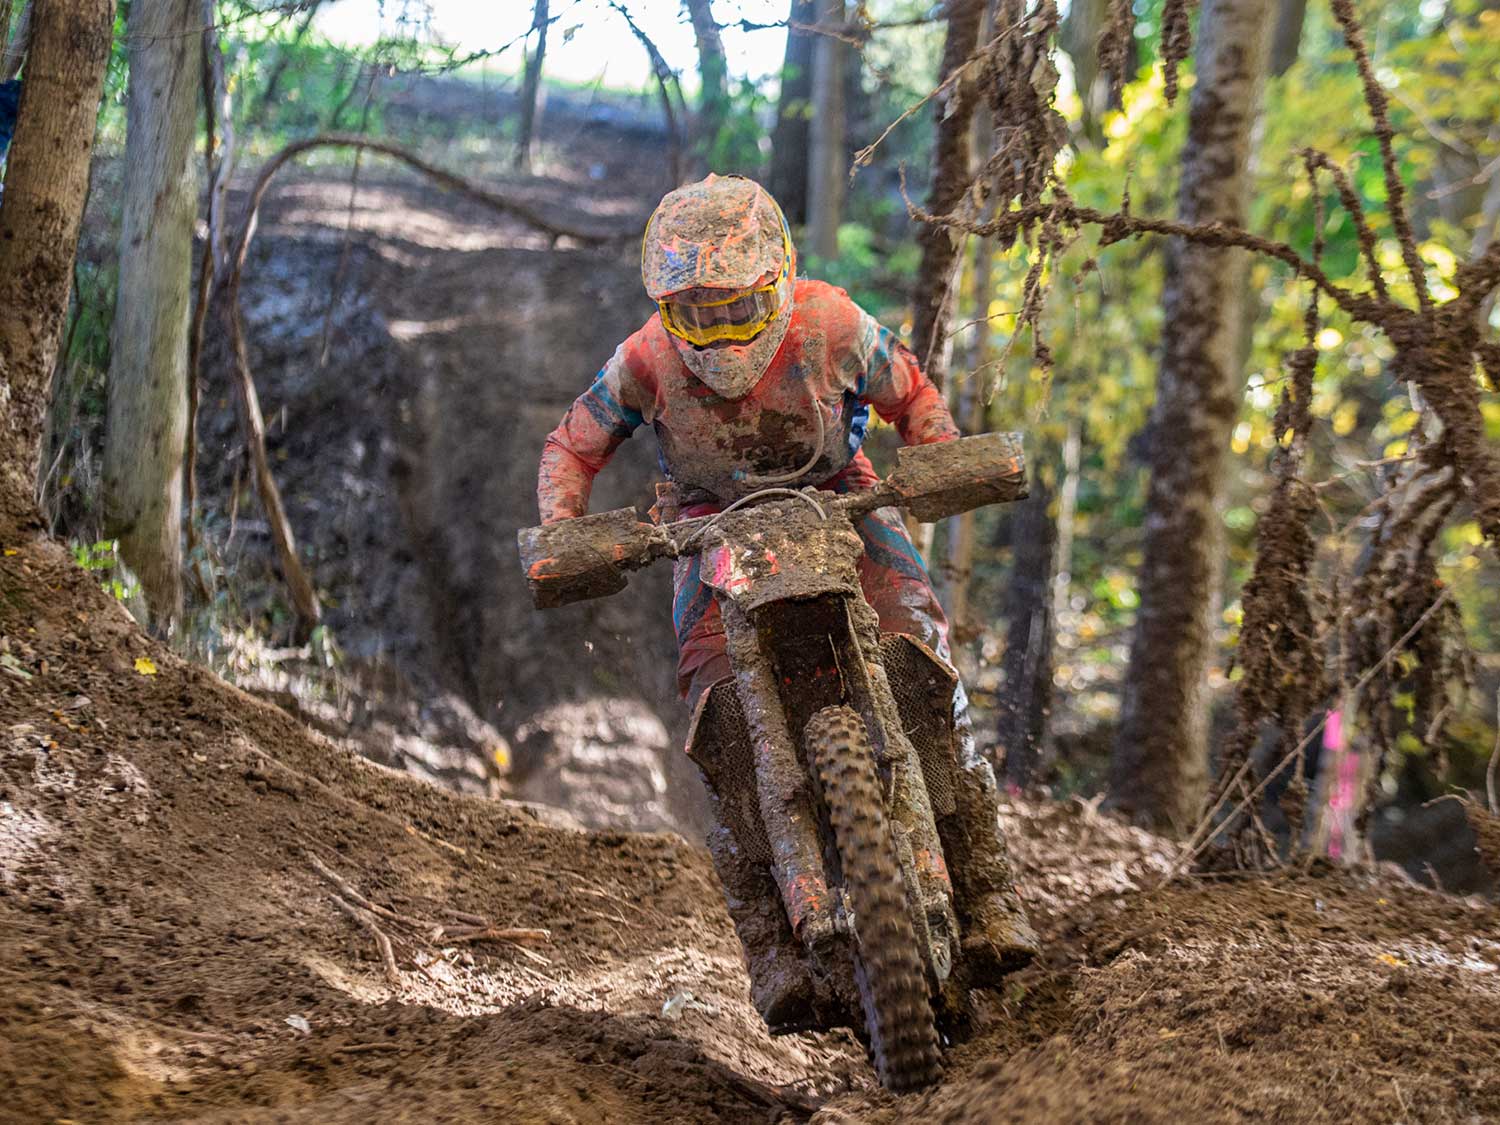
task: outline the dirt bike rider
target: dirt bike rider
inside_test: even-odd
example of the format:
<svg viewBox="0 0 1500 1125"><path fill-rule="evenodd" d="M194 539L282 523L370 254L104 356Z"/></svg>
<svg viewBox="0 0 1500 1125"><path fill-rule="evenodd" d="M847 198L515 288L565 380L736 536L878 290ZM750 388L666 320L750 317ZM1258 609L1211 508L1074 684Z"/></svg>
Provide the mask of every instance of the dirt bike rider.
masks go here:
<svg viewBox="0 0 1500 1125"><path fill-rule="evenodd" d="M647 224L642 251L642 281L659 311L619 347L547 440L540 464L538 498L544 524L586 514L593 478L635 428L649 422L657 435L669 483L653 513L663 521L708 514L759 488L791 484L841 492L872 488L879 478L861 448L871 407L911 445L952 440L960 435L943 398L902 343L835 286L798 277L788 223L773 199L755 180L711 175L666 194ZM960 757L984 812L969 825L971 868L955 885L956 905L965 924L966 953L997 972L1017 966L1034 955L1037 943L1013 886L997 821L993 772L974 746L961 685L956 695ZM879 616L882 631L912 634L950 664L946 618L897 511L884 508L864 518L857 528L866 550L858 570L864 594ZM690 705L730 673L722 619L695 557L675 564L673 619L679 648L678 685ZM736 867L737 849L711 849L750 962L755 1003L772 1027L787 997L776 995L787 975L775 970L782 951L737 906L735 888L751 884Z"/></svg>

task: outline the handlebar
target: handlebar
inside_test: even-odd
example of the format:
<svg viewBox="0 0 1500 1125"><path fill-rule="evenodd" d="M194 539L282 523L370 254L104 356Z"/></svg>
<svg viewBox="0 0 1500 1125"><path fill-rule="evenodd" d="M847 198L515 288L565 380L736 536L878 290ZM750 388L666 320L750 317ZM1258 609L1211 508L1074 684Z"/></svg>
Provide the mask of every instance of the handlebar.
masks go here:
<svg viewBox="0 0 1500 1125"><path fill-rule="evenodd" d="M896 469L873 489L836 495L812 489L770 488L736 503L774 494L783 497L772 504L811 503L825 519L840 516L853 520L876 509L891 506L905 509L922 522L932 522L983 506L1026 497L1024 456L1019 433L994 433L927 445L900 448ZM662 558L675 558L696 552L707 529L729 511L658 525L641 522L632 507L522 530L518 534L520 555L535 606L545 609L614 593L627 586L626 573Z"/></svg>

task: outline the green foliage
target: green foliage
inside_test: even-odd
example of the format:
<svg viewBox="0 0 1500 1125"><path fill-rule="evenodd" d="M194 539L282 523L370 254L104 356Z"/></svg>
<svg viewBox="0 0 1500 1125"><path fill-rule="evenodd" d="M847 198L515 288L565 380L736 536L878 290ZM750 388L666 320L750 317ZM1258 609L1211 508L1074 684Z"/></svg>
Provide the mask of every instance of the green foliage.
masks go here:
<svg viewBox="0 0 1500 1125"><path fill-rule="evenodd" d="M766 165L770 152L767 123L774 120L775 102L766 84L741 79L731 84L728 112L723 126L717 136L707 140L706 147L709 168L719 172L758 176Z"/></svg>
<svg viewBox="0 0 1500 1125"><path fill-rule="evenodd" d="M132 601L140 596L139 586L124 564L118 553L118 540L108 539L89 543L70 540L69 545L75 563L80 567L99 576L101 589L122 603Z"/></svg>
<svg viewBox="0 0 1500 1125"><path fill-rule="evenodd" d="M878 315L883 310L904 305L908 297L909 278L915 275L920 257L919 249L909 240L894 241L884 237L873 227L859 223L843 223L837 233L838 257L831 261L821 261L811 254L798 268L807 276L814 276L846 289L857 303Z"/></svg>
<svg viewBox="0 0 1500 1125"><path fill-rule="evenodd" d="M1054 488L1064 479L1060 451L1065 434L1076 428L1082 447L1069 586L1060 618L1057 677L1063 713L1108 715L1133 609L1144 472L1134 452L1148 419L1161 332L1162 242L1130 240L1101 250L1088 230L1054 266L1044 323L1054 363L1050 373L1034 360L1034 340L1015 334L1024 278L1035 263L1035 249L1020 243L996 256L992 289L976 293L971 270L962 279L956 323L981 322L958 337L953 380L974 379L991 401L989 425L1023 428L1035 478ZM1377 75L1390 93L1396 152L1430 289L1438 301L1450 299L1455 268L1469 253L1483 198L1484 171L1497 156L1492 123L1500 117L1500 86L1487 78L1500 71L1500 14L1469 0L1452 6L1442 26L1415 6L1390 6L1369 16ZM1302 168L1301 149L1316 146L1345 168L1376 233L1375 256L1396 297L1416 301L1387 215L1385 179L1353 62L1323 5L1311 5L1299 63L1267 87L1249 228L1310 254L1323 213L1323 267L1335 282L1357 292L1370 287L1357 229L1325 173L1314 193ZM1325 564L1355 565L1363 542L1358 518L1382 488L1382 460L1402 456L1419 408L1388 372L1392 346L1383 336L1325 304L1312 408L1317 424L1304 476L1319 484L1318 526ZM1254 330L1245 341L1247 390L1234 431L1224 524L1229 548L1229 580L1219 637L1228 646L1239 621L1238 587L1248 576L1276 438L1271 424L1285 377L1284 356L1302 343L1308 289L1279 264L1256 258L1246 262ZM1061 168L1068 191L1078 203L1111 212L1128 191L1133 213L1174 217L1187 106L1166 107L1159 66L1126 85L1123 108L1104 119L1105 148L1092 147L1077 126L1081 104L1065 87L1058 102L1078 138ZM1453 585L1474 645L1492 652L1500 642L1500 573L1471 522L1443 533L1442 578ZM999 605L1008 553L993 547L975 560L975 604ZM1500 403L1489 393L1480 406L1492 436L1500 439ZM1158 4L1137 2L1138 33L1151 39Z"/></svg>

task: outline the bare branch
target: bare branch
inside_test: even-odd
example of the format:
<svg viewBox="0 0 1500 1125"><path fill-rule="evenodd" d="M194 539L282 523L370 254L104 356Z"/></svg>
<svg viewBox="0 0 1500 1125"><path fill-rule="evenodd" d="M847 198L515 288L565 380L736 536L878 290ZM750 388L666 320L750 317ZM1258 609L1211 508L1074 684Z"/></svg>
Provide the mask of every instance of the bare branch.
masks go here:
<svg viewBox="0 0 1500 1125"><path fill-rule="evenodd" d="M1386 94L1374 76L1372 63L1351 0L1330 0L1331 9L1342 30L1346 42L1353 54L1363 87L1364 97L1372 118L1374 131L1381 153L1390 219L1401 246L1402 256L1417 294L1419 307L1425 311L1431 307L1431 298L1405 205L1405 187L1400 177L1392 145L1394 130L1390 122Z"/></svg>

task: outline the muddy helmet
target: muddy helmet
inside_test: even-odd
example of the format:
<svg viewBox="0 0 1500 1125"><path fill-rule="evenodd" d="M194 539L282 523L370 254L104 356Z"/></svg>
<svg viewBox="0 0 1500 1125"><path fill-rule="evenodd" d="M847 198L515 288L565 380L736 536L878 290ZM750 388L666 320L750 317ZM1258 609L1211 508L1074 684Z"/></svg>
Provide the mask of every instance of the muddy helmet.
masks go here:
<svg viewBox="0 0 1500 1125"><path fill-rule="evenodd" d="M763 376L785 335L791 317L795 279L795 257L788 226L778 204L758 183L742 176L710 176L666 194L647 224L642 247L642 277L648 295L657 303L662 321L688 369L715 391L731 400L745 396Z"/></svg>

